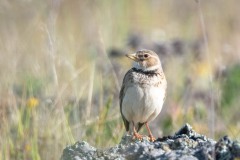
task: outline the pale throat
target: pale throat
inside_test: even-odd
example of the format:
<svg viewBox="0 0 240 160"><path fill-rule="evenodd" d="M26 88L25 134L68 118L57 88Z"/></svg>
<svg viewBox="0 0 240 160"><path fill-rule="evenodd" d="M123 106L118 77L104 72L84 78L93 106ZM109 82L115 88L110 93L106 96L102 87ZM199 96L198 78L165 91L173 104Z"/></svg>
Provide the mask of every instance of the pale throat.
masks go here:
<svg viewBox="0 0 240 160"><path fill-rule="evenodd" d="M152 71L157 70L162 68L161 65L162 64L155 64L157 65L149 66L150 67L141 65L140 64L139 62L134 62L133 65L134 68L144 71Z"/></svg>

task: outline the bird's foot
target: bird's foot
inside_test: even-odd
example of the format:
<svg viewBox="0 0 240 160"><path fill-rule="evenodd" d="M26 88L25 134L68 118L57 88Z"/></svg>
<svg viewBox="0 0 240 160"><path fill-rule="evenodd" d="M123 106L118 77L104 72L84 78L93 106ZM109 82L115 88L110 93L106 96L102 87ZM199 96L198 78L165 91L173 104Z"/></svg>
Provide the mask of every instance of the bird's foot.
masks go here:
<svg viewBox="0 0 240 160"><path fill-rule="evenodd" d="M156 138L152 136L154 135L149 135L148 138L150 142L154 142L156 139Z"/></svg>
<svg viewBox="0 0 240 160"><path fill-rule="evenodd" d="M143 136L139 134L136 132L133 134L133 139L136 139L141 141L142 139L143 141Z"/></svg>

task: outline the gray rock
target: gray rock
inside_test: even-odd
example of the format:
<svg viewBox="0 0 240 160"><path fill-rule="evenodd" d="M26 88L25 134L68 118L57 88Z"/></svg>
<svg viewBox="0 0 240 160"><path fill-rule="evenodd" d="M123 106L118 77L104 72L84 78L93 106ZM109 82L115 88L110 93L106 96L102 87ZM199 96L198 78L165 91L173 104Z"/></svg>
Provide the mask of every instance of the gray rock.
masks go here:
<svg viewBox="0 0 240 160"><path fill-rule="evenodd" d="M217 142L203 135L196 133L189 124L186 124L177 132L172 136L170 136L159 138L154 142L149 142L145 136L142 141L133 140L131 135L127 135L123 136L121 142L117 145L108 149L104 150L97 149L91 146L86 142L77 142L73 145L65 148L61 157L61 160L78 160L82 159L91 160L91 159L98 160L111 160L113 159L122 160L126 159L131 160L138 159L142 160L149 159L164 159L195 160L199 159L204 160L211 160L215 159L226 160L237 158L240 158L240 142L231 140L226 136L221 139Z"/></svg>

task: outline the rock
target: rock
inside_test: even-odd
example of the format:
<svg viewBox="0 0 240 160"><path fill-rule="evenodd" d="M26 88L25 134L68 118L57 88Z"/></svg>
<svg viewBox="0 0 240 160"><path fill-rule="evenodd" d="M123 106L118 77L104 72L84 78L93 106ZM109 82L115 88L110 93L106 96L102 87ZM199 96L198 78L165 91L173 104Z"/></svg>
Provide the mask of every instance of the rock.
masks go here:
<svg viewBox="0 0 240 160"><path fill-rule="evenodd" d="M73 145L65 148L61 157L61 160L70 160L91 159L108 160L115 159L119 160L130 159L169 159L191 160L195 160L199 159L203 160L212 159L228 160L229 159L240 158L240 142L231 140L226 136L221 139L217 142L205 136L195 132L189 124L186 124L177 132L172 136L168 136L159 138L154 142L149 142L146 136L142 141L133 140L131 135L127 135L123 136L121 142L117 145L108 149L104 150L97 149L91 146L86 142L77 142Z"/></svg>
<svg viewBox="0 0 240 160"><path fill-rule="evenodd" d="M227 160L225 159L232 160L237 157L240 157L240 144L239 142L230 140L228 136L225 136L219 140L215 146L216 158L216 159L223 160Z"/></svg>

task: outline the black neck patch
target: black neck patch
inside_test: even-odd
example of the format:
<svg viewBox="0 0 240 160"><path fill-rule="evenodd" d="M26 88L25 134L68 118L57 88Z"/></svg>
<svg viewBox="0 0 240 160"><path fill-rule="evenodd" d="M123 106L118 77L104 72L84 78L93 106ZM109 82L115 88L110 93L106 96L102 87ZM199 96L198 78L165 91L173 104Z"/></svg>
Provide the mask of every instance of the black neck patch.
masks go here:
<svg viewBox="0 0 240 160"><path fill-rule="evenodd" d="M132 68L132 70L136 72L141 73L148 75L152 75L157 74L157 71L158 69L147 71L143 71L142 69Z"/></svg>

